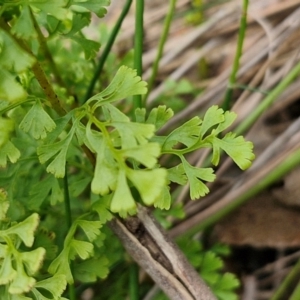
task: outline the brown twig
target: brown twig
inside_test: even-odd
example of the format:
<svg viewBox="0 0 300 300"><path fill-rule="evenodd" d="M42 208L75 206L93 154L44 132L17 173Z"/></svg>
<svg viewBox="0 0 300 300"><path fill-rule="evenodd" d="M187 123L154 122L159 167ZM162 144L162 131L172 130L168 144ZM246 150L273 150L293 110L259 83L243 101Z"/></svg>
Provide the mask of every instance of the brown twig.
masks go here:
<svg viewBox="0 0 300 300"><path fill-rule="evenodd" d="M212 300L216 299L210 290L200 277L197 272L193 269L179 249L163 231L159 225L149 214L146 208L139 206L138 211L138 215L122 222L118 219L114 219L110 224L110 226L120 239L127 251L137 262L153 279L162 290L173 300L191 299L198 300Z"/></svg>

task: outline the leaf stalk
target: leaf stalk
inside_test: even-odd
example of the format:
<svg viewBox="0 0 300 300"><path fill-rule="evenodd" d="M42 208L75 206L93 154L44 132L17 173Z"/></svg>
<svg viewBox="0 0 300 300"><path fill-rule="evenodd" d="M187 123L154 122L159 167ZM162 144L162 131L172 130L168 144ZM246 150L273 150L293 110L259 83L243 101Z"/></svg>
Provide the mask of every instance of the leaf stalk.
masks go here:
<svg viewBox="0 0 300 300"><path fill-rule="evenodd" d="M134 47L134 67L137 71L137 75L141 77L143 68L142 64L143 44L144 37L142 36L144 35L143 30L143 24L144 4L144 0L136 0L136 5L135 26ZM143 107L142 99L142 95L134 95L133 97L133 101L134 109Z"/></svg>
<svg viewBox="0 0 300 300"><path fill-rule="evenodd" d="M226 89L224 101L222 107L225 111L229 109L230 107L230 103L232 99L234 86L236 83L236 78L240 63L240 59L242 55L243 43L244 43L245 35L247 24L247 16L248 4L249 0L243 0L242 15L240 22L238 37L236 52L234 60L233 65L232 71L230 76L227 89Z"/></svg>
<svg viewBox="0 0 300 300"><path fill-rule="evenodd" d="M148 82L148 91L144 98L144 99L145 104L147 100L150 93L152 89L158 72L159 64L161 58L163 53L164 48L168 35L172 19L173 19L174 12L176 7L176 4L177 0L170 0L169 3L169 9L166 16L164 23L163 31L159 42L157 54L155 60L153 64L152 71L150 78Z"/></svg>
<svg viewBox="0 0 300 300"><path fill-rule="evenodd" d="M92 96L94 88L99 77L103 70L104 65L113 45L117 36L117 35L126 16L127 15L132 3L132 0L127 0L121 13L113 29L106 45L100 58L96 69L93 77L90 83L85 96L84 98L84 102L85 102Z"/></svg>

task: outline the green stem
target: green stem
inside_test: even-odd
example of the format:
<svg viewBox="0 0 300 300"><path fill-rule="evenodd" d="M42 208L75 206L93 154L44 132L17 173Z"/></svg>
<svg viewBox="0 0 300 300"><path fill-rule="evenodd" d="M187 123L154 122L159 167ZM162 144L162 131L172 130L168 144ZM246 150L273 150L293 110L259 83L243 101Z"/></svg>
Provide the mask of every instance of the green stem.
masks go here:
<svg viewBox="0 0 300 300"><path fill-rule="evenodd" d="M126 169L127 166L125 162L124 161L123 157L119 150L114 147L116 146L114 146L111 138L109 132L106 127L107 125L104 124L100 121L94 116L93 117L92 115L90 120L99 128L102 133L107 146L110 150L114 157L114 158L123 169Z"/></svg>
<svg viewBox="0 0 300 300"><path fill-rule="evenodd" d="M277 290L270 299L271 300L276 300L287 299L287 292L291 290L299 280L300 274L300 259L296 264L281 284ZM299 284L298 286L294 292L290 300L294 299L295 300L300 298L298 297L295 298L295 292L297 291L296 295L297 293L298 295L300 291L299 288Z"/></svg>
<svg viewBox="0 0 300 300"><path fill-rule="evenodd" d="M99 60L98 65L96 69L93 77L90 83L84 99L84 103L85 102L92 96L95 85L103 69L106 60L109 54L114 43L118 33L125 18L131 6L132 2L132 0L127 0L127 1L122 11L120 16L117 21L114 27L107 43Z"/></svg>
<svg viewBox="0 0 300 300"><path fill-rule="evenodd" d="M269 91L265 90L257 89L259 88L254 88L250 86L241 84L236 84L235 83L234 88L236 88L249 91L252 92L258 93L262 94L266 96L269 94Z"/></svg>
<svg viewBox="0 0 300 300"><path fill-rule="evenodd" d="M72 225L72 216L71 211L70 198L69 193L68 180L67 169L67 165L66 167L64 181L64 202L65 206L66 220L68 229L70 229Z"/></svg>
<svg viewBox="0 0 300 300"><path fill-rule="evenodd" d="M280 94L286 90L286 89L291 83L300 73L300 61L284 78L270 93L266 96L254 110L235 130L235 133L238 135L242 134L248 130L262 114L265 111L270 107Z"/></svg>
<svg viewBox="0 0 300 300"><path fill-rule="evenodd" d="M138 300L139 298L139 284L138 277L139 269L136 263L132 263L130 266L130 291L130 300Z"/></svg>
<svg viewBox="0 0 300 300"><path fill-rule="evenodd" d="M72 226L72 215L70 202L69 189L68 179L67 166L66 167L64 181L64 201L65 207L66 221L68 229L69 230ZM69 299L72 300L76 300L76 296L74 284L69 284L69 289L68 287L69 293ZM70 267L73 274L73 263L74 262L70 261Z"/></svg>
<svg viewBox="0 0 300 300"><path fill-rule="evenodd" d="M276 167L276 169L270 172L263 178L250 188L246 192L223 208L209 216L201 222L183 234L192 235L200 231L213 225L220 220L239 207L248 200L256 195L265 189L272 184L280 179L297 165L300 163L300 149L291 154L281 163Z"/></svg>
<svg viewBox="0 0 300 300"><path fill-rule="evenodd" d="M300 298L300 283L298 283L297 287L296 287L291 296L289 300L299 300Z"/></svg>
<svg viewBox="0 0 300 300"><path fill-rule="evenodd" d="M144 4L144 0L136 0L136 8L135 23L135 27L134 48L134 68L136 69L137 73L138 76L142 76L142 64L143 42L143 24ZM143 107L142 100L142 96L140 95L134 95L133 97L133 101L134 109Z"/></svg>
<svg viewBox="0 0 300 300"><path fill-rule="evenodd" d="M169 9L165 19L164 24L163 31L159 42L157 55L153 64L152 71L150 78L148 82L148 89L147 94L146 94L144 99L144 103L146 103L148 97L151 91L158 72L159 64L161 58L163 53L164 46L166 42L168 35L171 23L174 13L176 5L177 0L170 0L169 5Z"/></svg>
<svg viewBox="0 0 300 300"><path fill-rule="evenodd" d="M225 93L225 96L224 101L222 106L224 110L228 110L230 107L230 103L232 98L234 85L236 82L237 73L239 68L240 60L242 54L243 44L245 38L245 34L247 25L247 14L248 4L249 0L243 0L242 16L240 22L239 30L238 39L235 57L234 59L232 71L229 80L227 89Z"/></svg>
<svg viewBox="0 0 300 300"><path fill-rule="evenodd" d="M69 296L69 300L76 300L76 291L74 285L75 284L69 284L68 287ZM73 269L72 267L71 270Z"/></svg>
<svg viewBox="0 0 300 300"><path fill-rule="evenodd" d="M29 97L25 100L23 100L12 104L6 107L1 110L0 111L0 116L13 109L17 107L26 103L29 103L37 100L34 98L29 98Z"/></svg>

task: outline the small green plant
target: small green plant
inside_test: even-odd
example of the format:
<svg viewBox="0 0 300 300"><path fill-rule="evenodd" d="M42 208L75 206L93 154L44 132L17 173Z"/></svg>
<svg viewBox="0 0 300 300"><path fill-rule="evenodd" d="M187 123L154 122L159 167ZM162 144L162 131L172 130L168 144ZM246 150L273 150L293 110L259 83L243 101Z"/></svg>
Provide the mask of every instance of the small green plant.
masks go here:
<svg viewBox="0 0 300 300"><path fill-rule="evenodd" d="M213 291L218 300L237 300L238 296L236 293L236 289L240 287L240 282L234 274L226 272L226 273L223 272L224 264L223 258L230 255L230 250L228 246L220 244L213 245L212 248L205 250L199 240L183 237L178 240L178 243L181 249L185 254L187 258L203 279ZM161 293L156 296L155 300L167 300L168 298Z"/></svg>
<svg viewBox="0 0 300 300"><path fill-rule="evenodd" d="M190 240L183 238L178 242L181 248L191 263L196 269L204 280L211 288L213 290L216 297L221 300L234 300L239 299L235 292L240 285L239 281L234 274L228 273L223 273L222 269L224 268L223 256L224 258L230 254L230 250L227 246L219 244L215 244L212 248L208 250L204 250L200 242L196 240Z"/></svg>
<svg viewBox="0 0 300 300"><path fill-rule="evenodd" d="M78 0L25 1L0 1L0 164L1 168L0 181L2 189L0 195L0 299L76 299L75 285L78 287L105 278L122 255L112 256L104 237L115 238L107 232L106 223L116 216L123 218L136 214L138 205L152 206L166 211L172 206L171 183L182 185L189 183L191 199L195 200L210 192L205 183L215 181L214 168L198 168L191 165L186 158L186 154L202 148L210 148L212 152L211 163L216 167L223 151L242 169L247 169L254 158L252 143L233 133L221 134L235 121L235 114L215 106L209 108L202 119L196 116L164 136L156 134L172 117L173 111L162 104L149 111L139 105L126 114L121 100L136 95L147 94L147 83L143 81L136 71L126 66L120 66L115 75L109 74L109 81L107 85L97 82L95 87L100 91L84 101L95 71L95 58L100 46L98 42L86 39L81 30L90 24L91 12L100 17L104 16L109 1ZM202 273L220 299L225 299L222 292L230 281L229 291L235 286L227 275L213 282L203 265L206 260L202 261ZM159 158L165 154L176 157L177 163L171 167L160 165ZM70 291L64 292L68 283Z"/></svg>

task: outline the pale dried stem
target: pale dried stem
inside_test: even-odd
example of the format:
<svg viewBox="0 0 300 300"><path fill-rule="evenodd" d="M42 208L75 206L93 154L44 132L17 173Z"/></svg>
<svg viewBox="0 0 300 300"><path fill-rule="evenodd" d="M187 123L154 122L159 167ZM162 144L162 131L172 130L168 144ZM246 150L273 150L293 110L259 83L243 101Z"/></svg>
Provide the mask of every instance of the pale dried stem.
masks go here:
<svg viewBox="0 0 300 300"><path fill-rule="evenodd" d="M128 229L123 222L116 218L110 222L110 227L119 238L127 251L131 256L152 278L156 283L165 293L170 299L179 300L214 300L216 299L210 290L200 277L197 272L193 269L179 249L163 231L156 221L152 218L144 207L139 207L137 218L132 218L127 221ZM129 228L139 228L135 233L133 229L129 230ZM163 259L159 259L159 255L163 255Z"/></svg>

